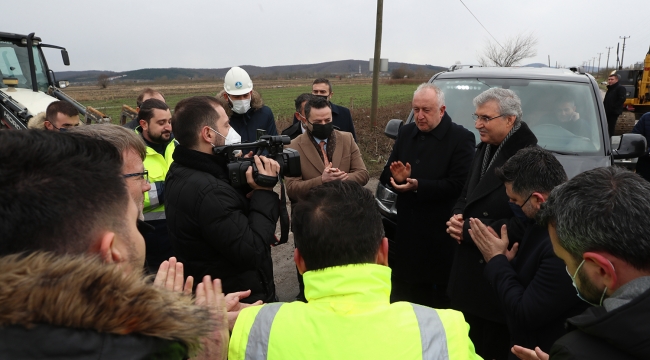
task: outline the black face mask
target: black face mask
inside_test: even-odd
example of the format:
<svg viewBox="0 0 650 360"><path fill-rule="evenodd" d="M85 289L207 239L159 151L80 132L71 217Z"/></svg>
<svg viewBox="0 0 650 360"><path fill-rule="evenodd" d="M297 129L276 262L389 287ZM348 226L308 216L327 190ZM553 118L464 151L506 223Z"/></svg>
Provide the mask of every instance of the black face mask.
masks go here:
<svg viewBox="0 0 650 360"><path fill-rule="evenodd" d="M330 135L331 135L333 130L333 126L332 122L328 122L330 123L322 124L311 124L312 126L312 130L311 132L312 136L316 137L316 138L324 140L325 139L329 139Z"/></svg>

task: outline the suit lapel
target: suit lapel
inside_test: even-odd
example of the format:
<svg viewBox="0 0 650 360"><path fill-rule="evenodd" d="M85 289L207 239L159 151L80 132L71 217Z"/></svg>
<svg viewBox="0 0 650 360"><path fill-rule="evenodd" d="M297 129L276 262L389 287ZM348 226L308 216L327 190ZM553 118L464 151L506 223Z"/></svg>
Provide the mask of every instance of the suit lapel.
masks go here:
<svg viewBox="0 0 650 360"><path fill-rule="evenodd" d="M343 154L342 144L339 142L341 139L336 130L335 130L333 135L337 138L335 140L336 142L335 147L333 155L332 154L333 159L330 159L333 168L339 168L341 164L341 161Z"/></svg>
<svg viewBox="0 0 650 360"><path fill-rule="evenodd" d="M322 174L324 170L324 164L319 155L315 147L312 143L308 135L306 133L300 136L301 140L300 142L301 152L301 156L304 156L312 165L318 172Z"/></svg>
<svg viewBox="0 0 650 360"><path fill-rule="evenodd" d="M487 169L485 174L481 180L480 177L481 169L486 147L485 146L479 155L480 157L476 159L476 166L472 175L472 180L475 181L475 186L471 193L468 191L467 206L483 197L488 195L503 184L500 179L498 179L494 173L494 169L504 164L506 160L504 151L499 152L491 167Z"/></svg>

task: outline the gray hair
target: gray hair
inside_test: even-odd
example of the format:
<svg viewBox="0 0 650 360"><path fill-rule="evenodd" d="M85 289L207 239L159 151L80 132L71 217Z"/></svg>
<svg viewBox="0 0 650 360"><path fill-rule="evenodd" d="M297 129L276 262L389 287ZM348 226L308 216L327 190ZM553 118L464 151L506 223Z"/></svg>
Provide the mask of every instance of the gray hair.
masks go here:
<svg viewBox="0 0 650 360"><path fill-rule="evenodd" d="M68 130L69 132L73 132L107 141L117 148L120 153L121 154L129 150L134 150L141 158L144 162L146 155L146 146L142 138L132 130L113 124L93 124L93 125L74 127Z"/></svg>
<svg viewBox="0 0 650 360"><path fill-rule="evenodd" d="M635 268L641 270L650 270L650 223L646 220L650 211L650 183L634 173L618 167L611 166L591 170L578 175L569 181L555 188L538 214L538 220L543 225L554 225L560 245L578 262L582 261L583 253L591 251L603 251L623 260Z"/></svg>
<svg viewBox="0 0 650 360"><path fill-rule="evenodd" d="M414 96L419 92L423 90L428 89L434 91L436 95L438 103L438 106L441 107L445 105L445 99L444 92L438 87L430 83L421 83L414 92Z"/></svg>
<svg viewBox="0 0 650 360"><path fill-rule="evenodd" d="M499 108L500 115L516 116L515 123L516 124L520 123L523 115L520 98L512 90L500 88L491 88L476 96L473 100L473 105L476 107L480 106L490 101L496 101Z"/></svg>

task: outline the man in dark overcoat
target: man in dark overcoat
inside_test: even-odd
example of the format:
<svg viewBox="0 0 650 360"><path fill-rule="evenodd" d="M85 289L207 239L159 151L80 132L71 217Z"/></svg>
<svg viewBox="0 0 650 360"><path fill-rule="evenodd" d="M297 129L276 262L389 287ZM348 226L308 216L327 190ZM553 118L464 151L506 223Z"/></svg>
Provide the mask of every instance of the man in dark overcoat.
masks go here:
<svg viewBox="0 0 650 360"><path fill-rule="evenodd" d="M397 237L391 245L392 290L391 301L408 301L432 307L445 308L450 307L446 291L454 249L458 246L446 233L446 222L465 182L474 153L475 137L469 130L452 122L445 110L443 91L431 84L421 84L415 92L413 100L414 122L402 127L380 179L383 184L391 185L397 193Z"/></svg>
<svg viewBox="0 0 650 360"><path fill-rule="evenodd" d="M523 238L524 224L515 217L509 203L504 184L494 173L495 168L500 167L520 149L537 144L536 137L522 120L521 102L518 96L510 89L492 88L480 94L474 99L475 113L475 127L479 132L481 142L478 146L468 179L458 200L453 209L453 216L449 219L447 232L460 244L454 257L449 284L449 294L452 308L462 311L470 325L470 337L475 345L477 353L484 358L493 359L506 359L509 353L509 335L505 316L499 305L496 294L484 276L485 261L481 253L472 240L468 232L470 227L469 218L478 218L484 224L498 231L503 224L507 224L510 241Z"/></svg>

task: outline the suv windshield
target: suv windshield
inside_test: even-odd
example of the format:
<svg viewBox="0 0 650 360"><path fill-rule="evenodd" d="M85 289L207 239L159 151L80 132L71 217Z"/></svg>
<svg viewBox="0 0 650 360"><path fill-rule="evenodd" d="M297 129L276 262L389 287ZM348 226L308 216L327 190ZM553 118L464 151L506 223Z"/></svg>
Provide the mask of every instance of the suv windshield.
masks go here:
<svg viewBox="0 0 650 360"><path fill-rule="evenodd" d="M21 44L19 40L13 41L8 41L2 40L0 43L0 75L3 78L14 78L18 80L18 88L32 89L32 80L30 75L29 60L27 46ZM47 76L44 70L45 68L42 61L39 50L37 46L33 46L33 50L37 84L40 91L46 92L48 88L48 83ZM0 88L7 87L0 80Z"/></svg>
<svg viewBox="0 0 650 360"><path fill-rule="evenodd" d="M590 155L601 155L603 146L596 101L592 88L586 83L580 83L538 80L475 78L473 79L436 79L433 83L442 89L445 95L446 110L454 122L474 132L478 143L480 139L472 118L475 109L472 102L473 98L489 88L498 87L512 90L520 97L522 104L523 118L537 138L539 145L551 151Z"/></svg>

